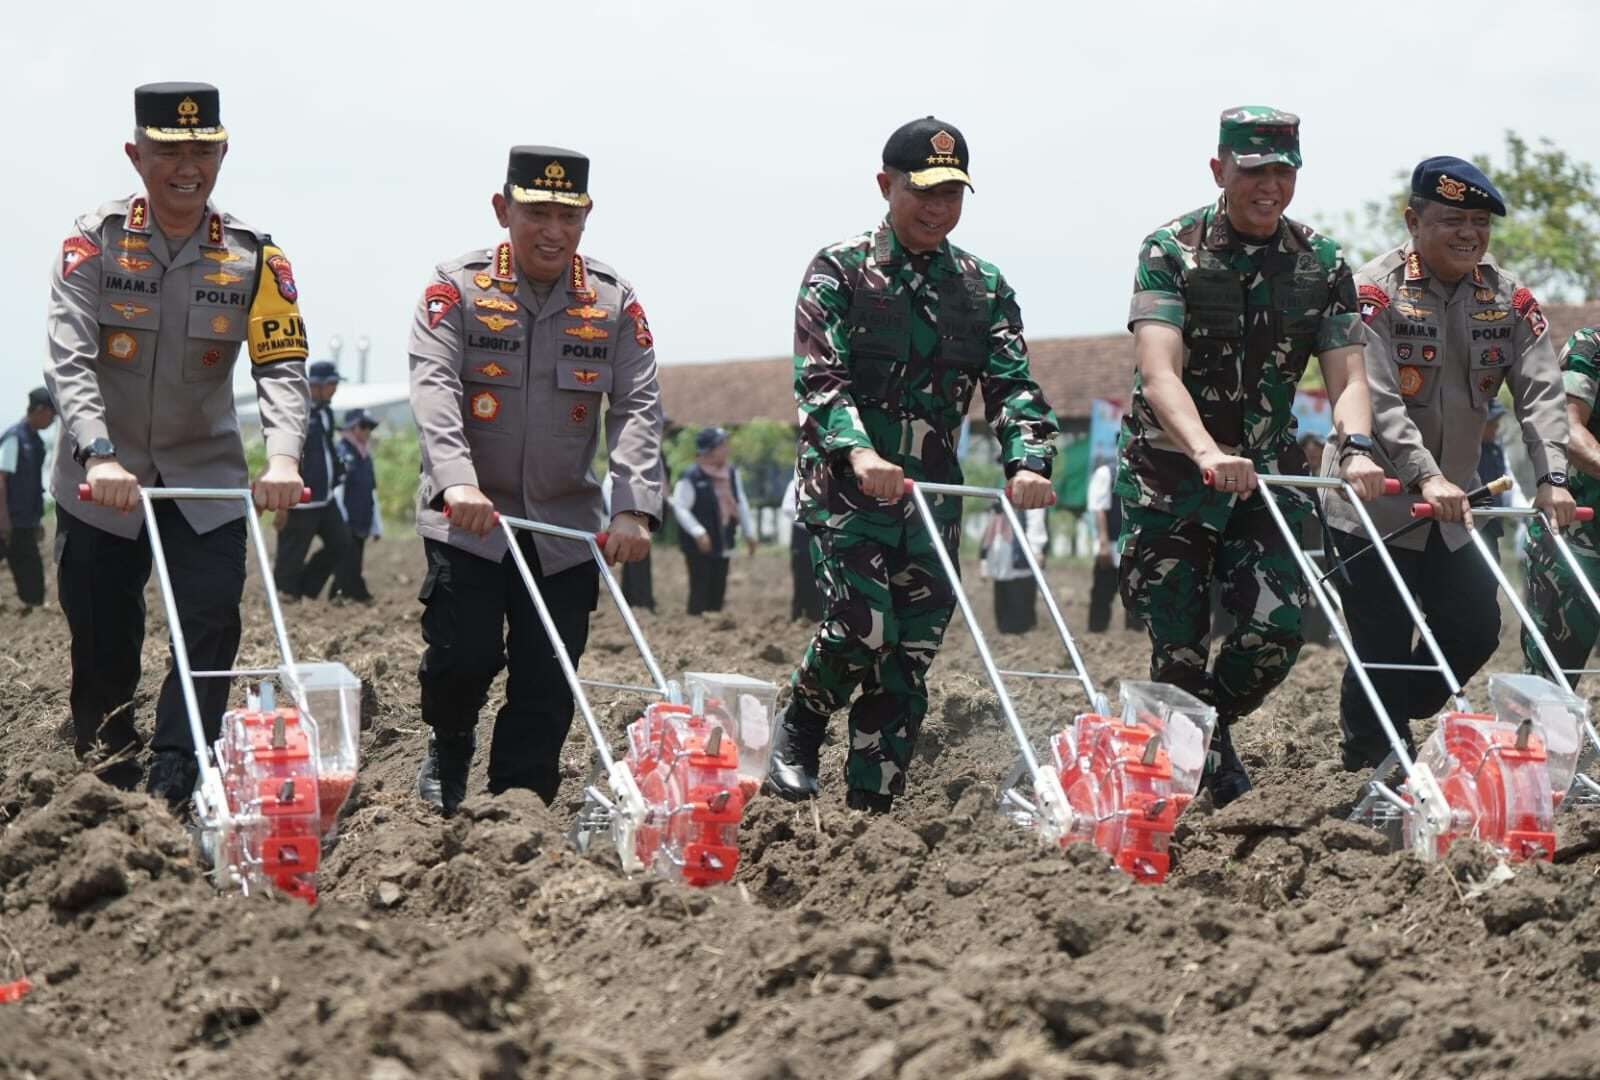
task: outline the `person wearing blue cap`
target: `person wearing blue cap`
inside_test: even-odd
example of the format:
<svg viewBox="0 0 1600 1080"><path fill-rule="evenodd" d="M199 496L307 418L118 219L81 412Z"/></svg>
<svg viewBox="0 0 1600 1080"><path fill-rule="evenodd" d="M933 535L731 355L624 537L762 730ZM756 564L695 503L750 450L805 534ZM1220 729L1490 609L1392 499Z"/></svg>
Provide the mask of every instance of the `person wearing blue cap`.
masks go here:
<svg viewBox="0 0 1600 1080"><path fill-rule="evenodd" d="M1574 501L1566 489L1568 422L1560 372L1545 318L1533 293L1487 254L1494 220L1507 212L1502 196L1479 168L1458 157L1431 157L1416 165L1404 218L1411 239L1357 271L1358 296L1367 330L1365 363L1372 399L1375 444L1395 477L1432 507L1433 523L1391 540L1389 553L1426 617L1455 676L1465 684L1493 654L1499 643L1500 616L1495 579L1470 544L1471 511L1466 491L1491 478L1479 475L1483 428L1503 384L1507 382L1539 485L1534 504L1562 529L1573 521ZM1355 558L1337 577L1354 646L1367 664L1433 665L1380 561ZM1409 721L1434 715L1449 698L1446 684L1435 671L1369 670L1371 681L1404 739L1410 741ZM1354 772L1379 765L1390 750L1355 673L1347 668L1340 693L1343 767ZM1344 499L1330 496L1326 509L1339 549L1351 554L1363 545L1358 520ZM1369 513L1381 533L1407 524L1410 497L1370 503ZM1331 448L1324 456L1323 472L1330 475L1337 461Z"/></svg>
<svg viewBox="0 0 1600 1080"><path fill-rule="evenodd" d="M341 380L335 363L324 360L311 363L308 369L310 404L309 419L300 466L301 475L312 498L278 515L276 522L280 526L274 575L281 598L289 601L318 598L331 572L335 578L335 590L354 596L363 591L348 578L347 560L351 543L350 533L333 494L344 478L344 466L335 443L336 426L331 403ZM323 545L308 562L311 543L319 537Z"/></svg>
<svg viewBox="0 0 1600 1080"><path fill-rule="evenodd" d="M688 613L694 615L723 610L729 564L740 532L744 534L751 555L757 550L757 536L753 518L736 468L728 460L728 435L722 428L713 426L701 430L696 437L697 458L674 486L672 508L680 531L680 545L686 560L689 578Z"/></svg>

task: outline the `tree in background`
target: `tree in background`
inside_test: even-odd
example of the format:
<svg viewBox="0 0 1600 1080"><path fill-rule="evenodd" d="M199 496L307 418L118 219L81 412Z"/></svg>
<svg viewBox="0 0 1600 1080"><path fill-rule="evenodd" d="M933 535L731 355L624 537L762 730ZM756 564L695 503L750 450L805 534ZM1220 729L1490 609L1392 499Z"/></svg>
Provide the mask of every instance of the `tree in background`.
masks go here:
<svg viewBox="0 0 1600 1080"><path fill-rule="evenodd" d="M1507 130L1503 165L1481 153L1471 159L1495 184L1507 203L1508 217L1495 222L1490 249L1496 260L1520 277L1544 302L1578 302L1600 296L1600 194L1596 193L1596 171L1591 164L1574 159L1547 138L1533 145L1516 133ZM1353 268L1406 241L1403 211L1410 192L1410 171L1397 173L1398 189L1391 197L1367 202L1359 211L1345 213L1342 229L1329 230L1343 245Z"/></svg>

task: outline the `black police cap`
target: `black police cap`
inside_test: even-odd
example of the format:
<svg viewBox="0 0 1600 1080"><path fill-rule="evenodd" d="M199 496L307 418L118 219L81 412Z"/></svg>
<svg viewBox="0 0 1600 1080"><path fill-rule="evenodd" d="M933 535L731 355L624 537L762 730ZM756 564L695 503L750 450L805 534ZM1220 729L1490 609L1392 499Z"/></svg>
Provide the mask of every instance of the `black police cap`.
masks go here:
<svg viewBox="0 0 1600 1080"><path fill-rule="evenodd" d="M336 364L331 361L322 360L313 362L309 365L307 373L308 381L313 384L325 384L331 382L338 383L340 378Z"/></svg>
<svg viewBox="0 0 1600 1080"><path fill-rule="evenodd" d="M1503 198L1485 174L1470 162L1452 156L1436 156L1424 160L1417 165L1412 174L1411 189L1413 195L1449 206L1469 210L1488 210L1499 216L1506 216L1506 207Z"/></svg>
<svg viewBox="0 0 1600 1080"><path fill-rule="evenodd" d="M208 83L170 82L140 85L134 92L136 123L146 137L159 142L191 141L222 142L229 138L220 118L220 94L216 87Z"/></svg>
<svg viewBox="0 0 1600 1080"><path fill-rule="evenodd" d="M967 143L958 128L931 116L904 124L890 136L884 147L882 159L883 165L906 173L910 187L921 190L949 181L959 181L972 189L972 183L967 171L969 160Z"/></svg>
<svg viewBox="0 0 1600 1080"><path fill-rule="evenodd" d="M379 425L379 421L373 417L364 408L356 407L346 411L341 427L343 431L359 426L371 429Z"/></svg>
<svg viewBox="0 0 1600 1080"><path fill-rule="evenodd" d="M589 159L581 153L557 147L522 145L511 148L507 171L507 193L514 201L525 204L547 202L586 208L592 204L588 189Z"/></svg>
<svg viewBox="0 0 1600 1080"><path fill-rule="evenodd" d="M46 387L39 387L31 390L28 395L28 408L31 409L43 406L55 411L54 401Z"/></svg>

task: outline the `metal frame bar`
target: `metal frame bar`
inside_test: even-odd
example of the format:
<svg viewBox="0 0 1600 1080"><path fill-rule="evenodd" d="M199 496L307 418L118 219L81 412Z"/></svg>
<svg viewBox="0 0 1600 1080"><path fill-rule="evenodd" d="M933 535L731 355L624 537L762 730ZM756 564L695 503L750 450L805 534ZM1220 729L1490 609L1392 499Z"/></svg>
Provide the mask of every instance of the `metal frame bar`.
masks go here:
<svg viewBox="0 0 1600 1080"><path fill-rule="evenodd" d="M1366 793L1352 816L1361 817L1376 800L1405 805L1382 781L1392 762L1400 766L1419 806L1439 796L1436 783L1419 775L1420 770L1410 756L1368 675L1368 665L1362 661L1354 646L1341 613L1328 595L1328 590L1277 503L1273 487L1327 490L1341 492L1354 508L1360 522L1437 665L1437 669L1463 712L1469 710L1461 685L1445 659L1427 623L1393 561L1377 529L1352 487L1340 478L1291 476L1257 473L1265 504L1289 547L1316 601L1322 608L1390 744L1391 753L1365 784ZM1428 806L1431 817L1449 808Z"/></svg>
<svg viewBox="0 0 1600 1080"><path fill-rule="evenodd" d="M156 500L187 501L234 501L242 504L246 526L256 556L276 640L286 674L293 679L297 671L253 497L250 489L154 488L140 486L139 495L173 648L173 653L199 773L202 814L211 813L224 820L229 816L220 771L211 761L194 686L195 678L251 675L262 668L245 671L194 672L191 668L169 569L155 511ZM279 674L267 668L267 674Z"/></svg>
<svg viewBox="0 0 1600 1080"><path fill-rule="evenodd" d="M595 716L584 688L586 684L658 694L664 698L670 698L669 686L635 618L606 562L596 534L507 515L496 515L514 562L538 614L597 752L608 773L614 770L615 764L607 739ZM586 545L655 686L639 687L586 681L579 678L570 654L560 636L550 611L517 539L518 530L577 541Z"/></svg>

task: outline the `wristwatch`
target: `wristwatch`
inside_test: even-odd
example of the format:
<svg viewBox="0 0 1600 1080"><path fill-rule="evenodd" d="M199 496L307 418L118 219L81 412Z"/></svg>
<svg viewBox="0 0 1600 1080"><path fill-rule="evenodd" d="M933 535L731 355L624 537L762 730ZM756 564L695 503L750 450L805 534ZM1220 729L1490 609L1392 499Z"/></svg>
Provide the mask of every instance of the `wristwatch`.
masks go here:
<svg viewBox="0 0 1600 1080"><path fill-rule="evenodd" d="M1050 463L1045 459L1039 456L1030 454L1021 459L1006 463L1004 467L1004 473L1007 479L1011 479L1018 471L1028 471L1036 473L1048 479L1051 473Z"/></svg>
<svg viewBox="0 0 1600 1080"><path fill-rule="evenodd" d="M1557 488L1566 488L1568 484L1568 473L1560 471L1551 471L1537 478L1537 486L1543 486L1547 485Z"/></svg>
<svg viewBox="0 0 1600 1080"><path fill-rule="evenodd" d="M86 445L79 446L73 456L75 461L81 466L86 466L88 459L96 457L113 457L116 453L115 447L109 439L103 436L94 439Z"/></svg>
<svg viewBox="0 0 1600 1080"><path fill-rule="evenodd" d="M1342 462L1347 457L1353 454L1362 454L1370 457L1374 456L1374 443L1371 437L1364 434L1354 433L1343 436L1338 455L1338 460Z"/></svg>

